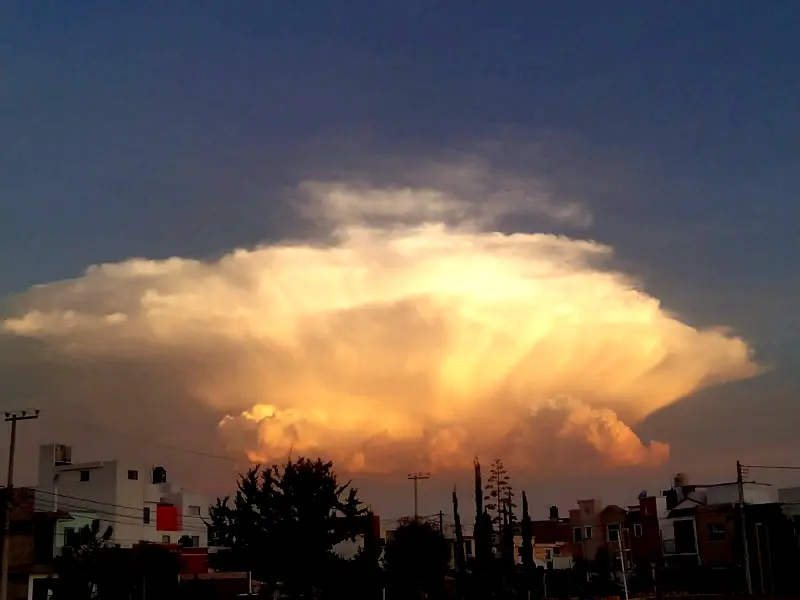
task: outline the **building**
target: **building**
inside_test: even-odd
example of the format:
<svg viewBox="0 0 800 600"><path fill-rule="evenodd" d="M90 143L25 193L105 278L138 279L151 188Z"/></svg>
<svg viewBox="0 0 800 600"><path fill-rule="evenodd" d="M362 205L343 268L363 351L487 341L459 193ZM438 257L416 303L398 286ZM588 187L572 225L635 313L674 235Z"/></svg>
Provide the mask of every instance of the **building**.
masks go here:
<svg viewBox="0 0 800 600"><path fill-rule="evenodd" d="M586 560L593 560L599 548L606 546L602 532L603 528L601 513L603 509L602 503L599 499L578 500L578 508L569 510L569 518L572 535L573 548L572 553L574 557Z"/></svg>
<svg viewBox="0 0 800 600"><path fill-rule="evenodd" d="M55 552L68 543L72 533L97 518L103 527L110 526L114 529L111 542L122 547L130 547L141 541L169 544L190 540L193 547L208 547L207 521L209 502L203 495L192 493L168 481L166 469L160 466L152 467L137 463L114 460L103 460L77 463L72 461L72 448L58 443L40 446L36 503L36 511L67 511L73 518L69 521L59 521L55 535Z"/></svg>
<svg viewBox="0 0 800 600"><path fill-rule="evenodd" d="M49 587L46 580L53 574L53 544L57 523L61 520L68 520L71 516L63 512L36 512L36 490L29 488L14 488L12 494L12 505L9 528L9 573L8 600L47 600ZM0 526L4 526L5 511L0 511ZM5 488L0 500L6 502Z"/></svg>
<svg viewBox="0 0 800 600"><path fill-rule="evenodd" d="M660 525L660 519L667 516L667 502L664 496L649 496L646 492L642 492L638 499L638 504L627 507L627 514L625 520L625 539L626 545L630 550L630 559L633 565L640 567L657 565L663 561L663 549Z"/></svg>
<svg viewBox="0 0 800 600"><path fill-rule="evenodd" d="M659 518L659 525L663 546L664 562L670 566L686 565L713 566L733 565L740 562L739 551L733 547L736 522L735 508L739 503L739 484L735 482L701 485L690 484L685 474L677 474L672 488L662 493L666 499L668 512ZM778 494L771 485L745 482L742 487L745 505L760 505L777 504Z"/></svg>

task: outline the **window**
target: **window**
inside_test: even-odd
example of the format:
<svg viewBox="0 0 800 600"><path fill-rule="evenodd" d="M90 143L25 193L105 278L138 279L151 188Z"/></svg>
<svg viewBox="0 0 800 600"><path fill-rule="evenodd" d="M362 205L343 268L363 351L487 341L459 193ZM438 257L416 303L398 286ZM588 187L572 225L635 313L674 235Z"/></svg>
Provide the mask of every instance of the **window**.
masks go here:
<svg viewBox="0 0 800 600"><path fill-rule="evenodd" d="M557 546L556 545L553 549L553 556L560 556L561 554L561 548Z"/></svg>
<svg viewBox="0 0 800 600"><path fill-rule="evenodd" d="M150 507L144 507L143 510L143 522L144 524L148 524L150 523L151 515L151 511Z"/></svg>
<svg viewBox="0 0 800 600"><path fill-rule="evenodd" d="M643 527L641 523L634 523L633 528L634 537L642 537L643 533Z"/></svg>
<svg viewBox="0 0 800 600"><path fill-rule="evenodd" d="M607 542L619 542L620 538L620 523L612 524L607 525Z"/></svg>
<svg viewBox="0 0 800 600"><path fill-rule="evenodd" d="M162 535L162 543L165 544L169 544L171 541L171 539L169 535Z"/></svg>
<svg viewBox="0 0 800 600"><path fill-rule="evenodd" d="M90 471L86 470L82 470L81 472L80 470L80 481L82 482L86 482L90 480Z"/></svg>
<svg viewBox="0 0 800 600"><path fill-rule="evenodd" d="M128 470L127 475L128 480L138 480L138 471L136 470Z"/></svg>
<svg viewBox="0 0 800 600"><path fill-rule="evenodd" d="M71 547L77 547L78 543L76 531L74 528L68 527L64 527L64 546Z"/></svg>
<svg viewBox="0 0 800 600"><path fill-rule="evenodd" d="M472 549L472 540L464 540L465 555L470 556L473 554Z"/></svg>
<svg viewBox="0 0 800 600"><path fill-rule="evenodd" d="M588 540L592 539L592 526L585 526L585 532L584 536L586 540Z"/></svg>
<svg viewBox="0 0 800 600"><path fill-rule="evenodd" d="M200 516L200 506L191 505L188 507L189 515L192 516Z"/></svg>
<svg viewBox="0 0 800 600"><path fill-rule="evenodd" d="M552 556L552 553L550 549L546 549L545 552L545 559L547 560L551 560Z"/></svg>
<svg viewBox="0 0 800 600"><path fill-rule="evenodd" d="M574 540L577 544L583 541L582 531L580 527L574 527L573 530L573 534Z"/></svg>
<svg viewBox="0 0 800 600"><path fill-rule="evenodd" d="M200 545L200 537L198 536L193 536L191 537L192 541L192 546L195 547L199 547Z"/></svg>
<svg viewBox="0 0 800 600"><path fill-rule="evenodd" d="M724 524L708 524L708 537L709 541L724 541L726 538L726 533Z"/></svg>

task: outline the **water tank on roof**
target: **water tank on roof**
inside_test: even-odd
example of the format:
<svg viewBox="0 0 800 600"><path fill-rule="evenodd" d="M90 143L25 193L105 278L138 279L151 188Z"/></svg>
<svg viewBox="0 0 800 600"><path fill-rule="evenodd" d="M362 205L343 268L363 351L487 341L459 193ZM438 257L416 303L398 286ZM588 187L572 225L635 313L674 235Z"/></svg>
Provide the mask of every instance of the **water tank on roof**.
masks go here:
<svg viewBox="0 0 800 600"><path fill-rule="evenodd" d="M152 484L159 484L166 483L167 479L166 478L166 470L163 466L158 466L153 469L152 476Z"/></svg>
<svg viewBox="0 0 800 600"><path fill-rule="evenodd" d="M54 447L54 465L58 466L69 465L71 464L71 447L67 445L60 444L56 444Z"/></svg>

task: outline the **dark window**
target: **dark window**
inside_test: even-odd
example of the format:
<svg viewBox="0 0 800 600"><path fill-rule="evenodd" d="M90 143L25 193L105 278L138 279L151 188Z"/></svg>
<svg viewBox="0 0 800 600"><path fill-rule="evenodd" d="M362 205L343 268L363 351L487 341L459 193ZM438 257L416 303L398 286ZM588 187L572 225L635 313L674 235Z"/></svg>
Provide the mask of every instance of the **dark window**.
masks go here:
<svg viewBox="0 0 800 600"><path fill-rule="evenodd" d="M584 536L586 540L588 540L592 539L592 526L585 526L585 534Z"/></svg>
<svg viewBox="0 0 800 600"><path fill-rule="evenodd" d="M675 546L675 553L684 554L693 554L697 552L697 548L695 540L695 524L693 519L677 520L673 523Z"/></svg>
<svg viewBox="0 0 800 600"><path fill-rule="evenodd" d="M138 480L138 471L136 470L128 470L127 475L128 479L131 480Z"/></svg>
<svg viewBox="0 0 800 600"><path fill-rule="evenodd" d="M582 531L580 527L574 527L573 530L574 542L579 543L583 541Z"/></svg>
<svg viewBox="0 0 800 600"><path fill-rule="evenodd" d="M708 524L708 537L709 541L724 541L726 538L726 533L724 524Z"/></svg>
<svg viewBox="0 0 800 600"><path fill-rule="evenodd" d="M9 531L10 535L20 535L29 536L34 534L34 525L33 521L29 520L12 520L9 525Z"/></svg>
<svg viewBox="0 0 800 600"><path fill-rule="evenodd" d="M557 546L553 548L553 556L560 556L561 554L561 548Z"/></svg>
<svg viewBox="0 0 800 600"><path fill-rule="evenodd" d="M607 527L607 542L619 542L620 538L620 524L609 524Z"/></svg>
<svg viewBox="0 0 800 600"><path fill-rule="evenodd" d="M464 543L465 550L465 554L468 556L472 555L472 540L465 540Z"/></svg>
<svg viewBox="0 0 800 600"><path fill-rule="evenodd" d="M81 482L85 482L90 480L90 471L86 470L82 470L81 472L80 470L80 480Z"/></svg>
<svg viewBox="0 0 800 600"><path fill-rule="evenodd" d="M192 541L192 546L195 547L199 547L200 545L200 536L193 536L191 537Z"/></svg>
<svg viewBox="0 0 800 600"><path fill-rule="evenodd" d="M633 528L635 537L642 537L643 533L643 529L642 524L638 523L635 523Z"/></svg>
<svg viewBox="0 0 800 600"><path fill-rule="evenodd" d="M150 514L151 510L150 507L144 507L143 510L143 523L145 524L149 524L150 522Z"/></svg>
<svg viewBox="0 0 800 600"><path fill-rule="evenodd" d="M78 547L78 538L76 530L73 528L66 527L68 528L64 528L64 546L71 547Z"/></svg>
<svg viewBox="0 0 800 600"><path fill-rule="evenodd" d="M171 543L171 539L169 535L162 535L162 543L167 544Z"/></svg>

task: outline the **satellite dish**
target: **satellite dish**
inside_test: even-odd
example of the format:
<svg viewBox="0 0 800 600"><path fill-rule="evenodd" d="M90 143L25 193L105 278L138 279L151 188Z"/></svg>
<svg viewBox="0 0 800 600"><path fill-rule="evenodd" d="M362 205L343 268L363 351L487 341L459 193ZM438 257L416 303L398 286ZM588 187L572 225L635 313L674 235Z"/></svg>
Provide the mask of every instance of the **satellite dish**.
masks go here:
<svg viewBox="0 0 800 600"><path fill-rule="evenodd" d="M649 495L647 490L642 490L638 495L638 499L643 499L648 497Z"/></svg>

